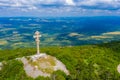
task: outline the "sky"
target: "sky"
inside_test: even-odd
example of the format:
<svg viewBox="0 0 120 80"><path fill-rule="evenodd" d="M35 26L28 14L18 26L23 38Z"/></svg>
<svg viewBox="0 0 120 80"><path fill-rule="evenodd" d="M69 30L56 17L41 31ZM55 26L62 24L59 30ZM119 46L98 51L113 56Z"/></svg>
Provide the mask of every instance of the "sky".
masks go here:
<svg viewBox="0 0 120 80"><path fill-rule="evenodd" d="M120 14L120 0L0 0L0 17L17 16L24 16L28 17L27 16L39 17L56 16L119 16Z"/></svg>

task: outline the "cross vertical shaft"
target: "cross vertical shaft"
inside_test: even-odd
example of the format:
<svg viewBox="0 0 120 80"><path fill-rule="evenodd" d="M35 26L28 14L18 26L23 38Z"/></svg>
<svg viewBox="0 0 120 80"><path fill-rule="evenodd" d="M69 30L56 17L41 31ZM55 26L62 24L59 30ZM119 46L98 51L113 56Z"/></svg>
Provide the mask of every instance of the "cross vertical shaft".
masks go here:
<svg viewBox="0 0 120 80"><path fill-rule="evenodd" d="M41 37L40 33L38 32L40 31L36 31L34 36L33 37L35 38L37 50L37 54L40 54L39 46L40 42L39 37Z"/></svg>
<svg viewBox="0 0 120 80"><path fill-rule="evenodd" d="M37 54L39 54L40 53L39 46L40 41L38 37L36 39L37 50Z"/></svg>

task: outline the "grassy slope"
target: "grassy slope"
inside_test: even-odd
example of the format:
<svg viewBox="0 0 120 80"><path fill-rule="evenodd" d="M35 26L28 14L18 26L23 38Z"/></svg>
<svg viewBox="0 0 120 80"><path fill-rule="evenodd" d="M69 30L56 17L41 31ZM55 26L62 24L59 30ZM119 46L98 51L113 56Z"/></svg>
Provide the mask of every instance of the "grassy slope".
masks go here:
<svg viewBox="0 0 120 80"><path fill-rule="evenodd" d="M120 75L117 71L117 67L120 63L120 42L110 42L112 43L108 43L99 45L89 45L83 46L65 47L51 47L41 48L41 51L56 57L64 63L68 69L70 71L71 75L66 77L67 76L57 76L59 77L63 77L63 80L66 78L66 79L71 80L118 80L120 79ZM0 53L0 61L9 60L11 60L18 57L26 56L34 54L36 50L31 48L30 49L28 48L29 49L24 49L6 50L1 50ZM6 66L1 72L0 70L0 76L2 80L6 80L2 78L6 78L5 77L11 80L15 79L18 80L22 77L22 79L23 80L34 80L26 76L24 77L21 76L23 75L23 72L25 74L24 70L22 69L22 64L19 63L19 62L15 65L20 65L17 67L21 67L22 70L19 70L16 74L14 71L15 69L12 69L12 71L14 72L7 76L6 77L5 72L8 72L8 75L11 69L6 69L10 67L11 67L11 64L16 64L12 61L11 63L8 63L8 66L6 63L7 68ZM49 80L47 77L46 79L42 79L45 80ZM39 77L38 80L41 79L41 77ZM19 75L20 76L15 76L15 75ZM16 66L12 66L13 67L13 68ZM12 76L12 79L11 78Z"/></svg>

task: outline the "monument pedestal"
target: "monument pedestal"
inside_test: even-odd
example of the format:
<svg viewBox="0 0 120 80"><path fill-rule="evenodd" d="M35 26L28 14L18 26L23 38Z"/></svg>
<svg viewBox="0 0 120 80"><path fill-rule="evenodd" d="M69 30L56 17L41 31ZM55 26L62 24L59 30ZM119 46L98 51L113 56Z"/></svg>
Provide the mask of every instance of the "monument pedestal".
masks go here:
<svg viewBox="0 0 120 80"><path fill-rule="evenodd" d="M39 54L38 54L31 56L32 61L34 61L42 57L45 57L46 55L46 53L41 53Z"/></svg>

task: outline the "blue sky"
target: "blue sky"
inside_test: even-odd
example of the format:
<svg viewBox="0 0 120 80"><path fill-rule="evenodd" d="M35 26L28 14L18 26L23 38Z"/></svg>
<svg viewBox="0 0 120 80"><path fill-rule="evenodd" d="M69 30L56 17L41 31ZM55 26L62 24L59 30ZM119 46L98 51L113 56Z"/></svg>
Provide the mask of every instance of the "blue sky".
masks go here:
<svg viewBox="0 0 120 80"><path fill-rule="evenodd" d="M0 17L15 16L33 16L37 17L46 16L107 16L105 15L110 16L119 16L120 14L120 0L0 0Z"/></svg>

